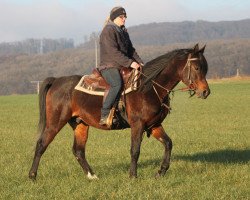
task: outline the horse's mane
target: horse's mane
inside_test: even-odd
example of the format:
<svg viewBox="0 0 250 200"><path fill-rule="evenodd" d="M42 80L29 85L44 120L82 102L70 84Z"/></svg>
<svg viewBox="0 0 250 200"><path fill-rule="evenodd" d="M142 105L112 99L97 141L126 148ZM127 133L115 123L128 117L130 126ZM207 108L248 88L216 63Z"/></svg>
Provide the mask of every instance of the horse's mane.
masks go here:
<svg viewBox="0 0 250 200"><path fill-rule="evenodd" d="M164 69L170 67L171 64L173 59L178 59L180 60L185 58L189 53L193 52L193 49L177 49L172 51L158 57L148 62L144 65L142 69L143 74L141 80L141 84L139 90L145 92L152 88L152 84L151 80L155 79Z"/></svg>

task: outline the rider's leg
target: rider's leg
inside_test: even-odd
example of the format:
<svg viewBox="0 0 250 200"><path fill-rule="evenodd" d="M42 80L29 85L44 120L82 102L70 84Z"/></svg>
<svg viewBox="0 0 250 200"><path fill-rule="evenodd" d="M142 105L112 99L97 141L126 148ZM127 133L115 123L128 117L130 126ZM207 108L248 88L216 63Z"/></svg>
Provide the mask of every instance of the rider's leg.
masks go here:
<svg viewBox="0 0 250 200"><path fill-rule="evenodd" d="M112 107L121 89L122 85L122 79L118 69L116 68L107 68L109 69L102 70L101 73L104 78L110 86L110 88L107 96L104 102L103 101L103 106L101 110L101 117L100 124L102 125L106 124L106 123L110 110Z"/></svg>

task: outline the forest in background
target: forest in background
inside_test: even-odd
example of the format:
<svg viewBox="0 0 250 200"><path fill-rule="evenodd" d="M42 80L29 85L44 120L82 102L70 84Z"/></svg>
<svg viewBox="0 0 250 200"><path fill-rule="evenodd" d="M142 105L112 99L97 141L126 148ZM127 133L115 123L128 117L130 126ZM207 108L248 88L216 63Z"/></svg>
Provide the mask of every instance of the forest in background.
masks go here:
<svg viewBox="0 0 250 200"><path fill-rule="evenodd" d="M10 42L6 42L0 43L0 56L9 55L28 54L28 55L35 54L40 54L57 51L64 50L62 49L74 48L74 40L72 39L60 38L62 39L48 39L44 38L42 39L27 39L23 41Z"/></svg>
<svg viewBox="0 0 250 200"><path fill-rule="evenodd" d="M215 78L230 77L235 75L238 68L241 75L250 75L250 20L240 20L242 21L222 22L210 22L200 21L194 22L158 23L146 24L128 28L130 35L132 41L139 54L145 62L175 49L182 48L191 48L198 42L201 47L206 44L205 56L209 64L208 78ZM0 46L0 95L20 94L35 93L35 85L30 81L41 81L50 75L56 77L77 74L83 75L91 72L95 65L95 41L98 37L98 33L92 33L87 42L76 47L75 48L72 40L65 40L67 45L63 46L63 40L56 40L58 41L48 40L46 44L51 47L50 50L45 51L45 47L41 53L41 41L37 43L35 48L37 52L27 52L28 47L26 46L26 52L21 50L19 45L18 52L14 47L3 48L3 42ZM53 42L60 45L53 50ZM52 45L48 45L50 41ZM5 47L8 44L4 43Z"/></svg>

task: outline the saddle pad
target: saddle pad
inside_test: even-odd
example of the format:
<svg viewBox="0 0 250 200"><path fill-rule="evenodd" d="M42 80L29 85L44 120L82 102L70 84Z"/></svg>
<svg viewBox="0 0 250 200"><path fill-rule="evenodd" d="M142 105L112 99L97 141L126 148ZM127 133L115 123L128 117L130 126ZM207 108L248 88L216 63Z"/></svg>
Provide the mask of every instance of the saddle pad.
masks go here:
<svg viewBox="0 0 250 200"><path fill-rule="evenodd" d="M93 88L86 84L85 84L84 80L88 75L84 75L79 82L75 87L75 89L92 95L104 96L105 90L106 89L100 88L96 89L98 90L93 90ZM129 93L133 91L137 90L137 88L138 74L139 74L137 70L136 69L132 78L134 80L130 82L132 83L122 92L122 95L125 94Z"/></svg>

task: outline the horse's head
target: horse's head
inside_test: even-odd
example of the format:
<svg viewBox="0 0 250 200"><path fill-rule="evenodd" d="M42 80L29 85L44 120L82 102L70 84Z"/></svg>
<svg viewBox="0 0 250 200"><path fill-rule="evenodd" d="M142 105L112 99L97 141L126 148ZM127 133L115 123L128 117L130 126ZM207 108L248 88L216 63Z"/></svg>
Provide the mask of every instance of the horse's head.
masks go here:
<svg viewBox="0 0 250 200"><path fill-rule="evenodd" d="M182 82L187 85L189 90L201 98L206 99L210 93L210 89L206 80L207 69L208 70L207 62L203 54L205 49L205 46L202 48L200 50L198 44L196 44L193 49L191 53L189 53L187 60L182 72Z"/></svg>

